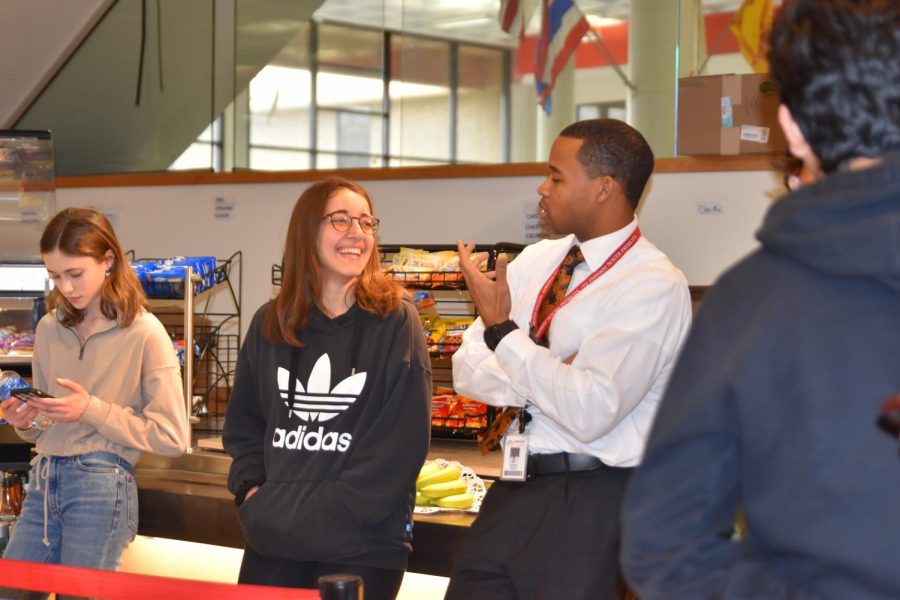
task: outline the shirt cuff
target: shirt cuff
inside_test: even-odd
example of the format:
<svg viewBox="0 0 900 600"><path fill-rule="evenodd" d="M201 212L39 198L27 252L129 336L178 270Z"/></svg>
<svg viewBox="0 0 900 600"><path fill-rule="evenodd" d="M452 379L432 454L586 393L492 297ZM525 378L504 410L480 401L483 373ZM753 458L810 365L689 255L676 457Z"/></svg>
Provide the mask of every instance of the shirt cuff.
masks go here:
<svg viewBox="0 0 900 600"><path fill-rule="evenodd" d="M104 402L95 396L91 396L89 402L78 421L86 423L98 429L104 424L108 417L111 408L109 404Z"/></svg>
<svg viewBox="0 0 900 600"><path fill-rule="evenodd" d="M519 328L508 333L500 342L495 350L495 355L500 365L514 383L515 383L518 372L525 367L527 359L537 346L523 329Z"/></svg>

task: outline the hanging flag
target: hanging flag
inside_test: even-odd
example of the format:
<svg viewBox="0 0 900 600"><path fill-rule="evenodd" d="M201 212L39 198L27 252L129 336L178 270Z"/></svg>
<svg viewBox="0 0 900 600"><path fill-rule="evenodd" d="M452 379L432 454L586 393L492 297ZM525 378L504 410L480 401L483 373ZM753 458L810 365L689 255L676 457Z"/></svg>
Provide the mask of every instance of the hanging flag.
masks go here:
<svg viewBox="0 0 900 600"><path fill-rule="evenodd" d="M498 17L501 27L504 31L520 39L524 36L525 29L533 13L538 0L501 0L500 11Z"/></svg>
<svg viewBox="0 0 900 600"><path fill-rule="evenodd" d="M769 46L769 39L773 18L773 10L771 0L745 0L736 12L730 28L738 42L742 54L756 73L768 73L769 67L766 56Z"/></svg>
<svg viewBox="0 0 900 600"><path fill-rule="evenodd" d="M582 38L590 29L587 19L577 6L573 0L542 0L542 18L541 29L537 42L535 62L535 84L539 102L548 116L552 111L551 95L556 79L579 44Z"/></svg>

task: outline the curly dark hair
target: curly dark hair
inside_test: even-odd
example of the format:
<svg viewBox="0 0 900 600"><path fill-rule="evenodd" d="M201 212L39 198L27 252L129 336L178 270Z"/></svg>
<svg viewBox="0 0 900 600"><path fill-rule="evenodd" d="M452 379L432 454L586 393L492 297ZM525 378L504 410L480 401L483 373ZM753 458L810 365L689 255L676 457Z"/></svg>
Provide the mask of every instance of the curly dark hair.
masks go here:
<svg viewBox="0 0 900 600"><path fill-rule="evenodd" d="M898 0L792 0L784 4L773 25L768 56L772 76L778 85L781 100L788 108L825 172L832 172L849 160L861 157L876 158L900 150L900 6Z"/></svg>
<svg viewBox="0 0 900 600"><path fill-rule="evenodd" d="M652 172L654 165L654 155L649 145L640 132L622 121L614 119L592 119L575 122L567 127L558 135L583 140L576 156L590 179L606 175L611 177L621 184L632 208L636 209L645 186Z"/></svg>

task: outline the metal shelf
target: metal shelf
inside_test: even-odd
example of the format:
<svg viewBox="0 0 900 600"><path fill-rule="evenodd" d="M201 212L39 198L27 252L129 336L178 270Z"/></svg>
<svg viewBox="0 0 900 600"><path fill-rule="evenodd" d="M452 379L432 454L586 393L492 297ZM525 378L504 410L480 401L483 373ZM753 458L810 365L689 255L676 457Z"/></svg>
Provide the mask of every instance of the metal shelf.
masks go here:
<svg viewBox="0 0 900 600"><path fill-rule="evenodd" d="M32 354L8 354L6 355L0 355L0 366L31 366Z"/></svg>
<svg viewBox="0 0 900 600"><path fill-rule="evenodd" d="M477 316L477 311L466 289L465 281L460 272L448 272L431 271L427 272L390 272L392 279L410 289L428 291L435 299L434 311L445 318ZM485 426L468 426L465 417L432 418L432 434L434 438L465 440L474 440L494 418L494 410L488 407ZM451 357L459 345L445 345L440 342L430 351L433 383L437 387L453 388ZM521 244L503 242L491 245L475 245L475 252L488 252L487 270L493 270L499 254L517 255L525 246ZM456 245L411 244L380 246L382 265L391 264L393 255L399 253L402 247L435 252L457 249Z"/></svg>
<svg viewBox="0 0 900 600"><path fill-rule="evenodd" d="M240 343L242 282L242 251L237 251L226 259L219 259L213 275L213 286L198 291L193 284L200 280L191 267L184 267L185 274L182 281L172 282L171 289L163 289L164 298L148 298L152 310L162 322L171 336L184 341L183 374L185 402L191 429L221 431L224 424L225 406L231 391ZM214 298L223 293L225 308L214 309ZM184 293L191 288L195 293ZM198 403L193 401L195 396L199 397ZM159 260L150 258L140 260Z"/></svg>
<svg viewBox="0 0 900 600"><path fill-rule="evenodd" d="M436 300L434 311L444 317L476 316L476 310L465 288L465 281L460 271L422 271L418 272L388 272L391 278L409 289L429 291ZM430 352L433 382L435 386L452 387L452 368L450 358L458 346L448 347L437 344L437 348ZM484 431L485 427L474 428L454 425L459 419L444 419L447 427L432 425L433 436L442 438L471 440ZM381 265L386 266L392 264L392 257L405 247L434 252L458 249L455 244L404 244L379 246ZM493 245L476 245L475 252L488 252L487 270L493 270L500 254L516 255L524 249L525 245L511 242L501 242ZM272 285L280 286L282 282L282 265L273 263L271 270ZM489 408L487 414L487 425L492 421L494 411Z"/></svg>

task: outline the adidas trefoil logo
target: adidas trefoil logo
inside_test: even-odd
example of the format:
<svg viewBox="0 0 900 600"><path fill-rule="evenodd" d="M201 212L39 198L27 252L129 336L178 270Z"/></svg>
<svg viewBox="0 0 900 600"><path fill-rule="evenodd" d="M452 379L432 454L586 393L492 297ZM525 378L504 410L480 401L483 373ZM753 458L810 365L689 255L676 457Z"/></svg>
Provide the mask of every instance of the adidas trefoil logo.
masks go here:
<svg viewBox="0 0 900 600"><path fill-rule="evenodd" d="M356 401L364 386L367 377L366 373L357 373L342 380L334 388L329 390L331 382L331 367L329 355L325 352L315 363L305 389L298 378L295 382L293 399L289 398L289 370L279 367L277 371L277 382L281 397L291 413L307 422L324 422L334 418L346 410Z"/></svg>

